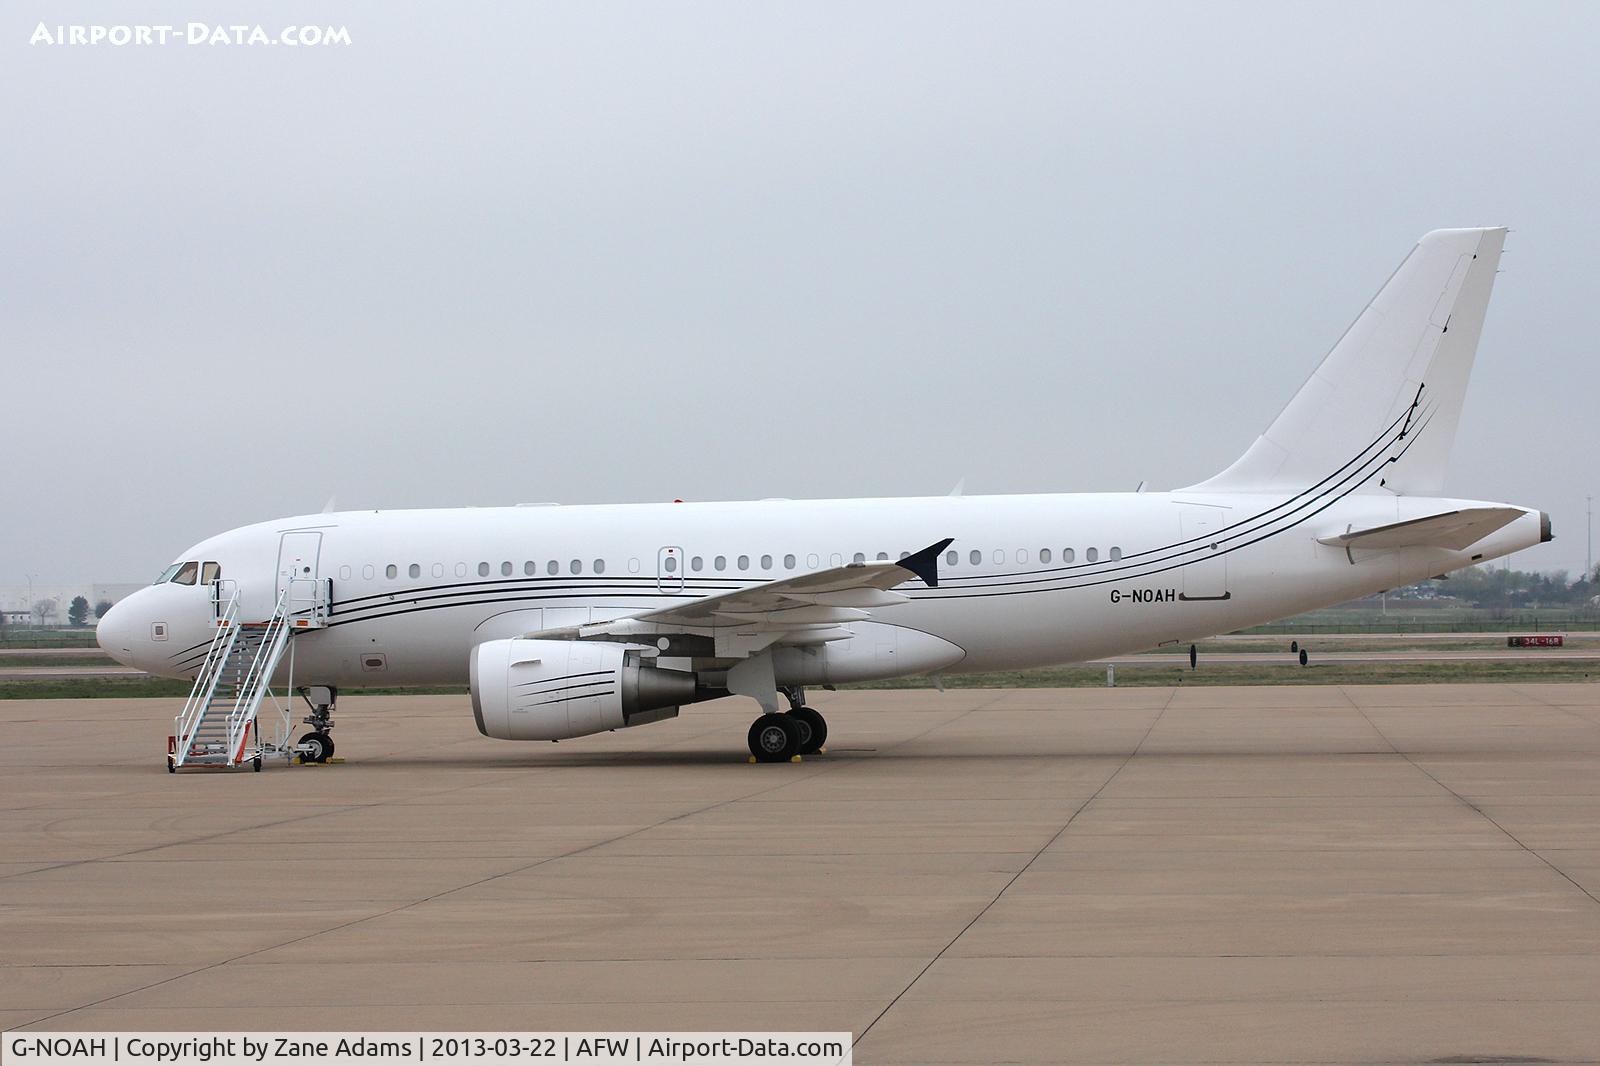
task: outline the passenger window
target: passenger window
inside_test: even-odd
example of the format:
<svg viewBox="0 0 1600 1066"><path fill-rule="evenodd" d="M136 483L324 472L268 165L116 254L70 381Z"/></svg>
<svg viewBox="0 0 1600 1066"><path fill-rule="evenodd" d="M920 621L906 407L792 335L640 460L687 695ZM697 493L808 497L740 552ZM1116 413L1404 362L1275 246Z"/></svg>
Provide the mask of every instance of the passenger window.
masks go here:
<svg viewBox="0 0 1600 1066"><path fill-rule="evenodd" d="M442 578L444 575L444 567L442 563L436 563L432 565L431 572L435 578Z"/></svg>
<svg viewBox="0 0 1600 1066"><path fill-rule="evenodd" d="M888 554L885 552L878 552L876 555L876 561L888 561Z"/></svg>
<svg viewBox="0 0 1600 1066"><path fill-rule="evenodd" d="M503 561L500 570L502 576L511 576L513 572L513 564L509 561Z"/></svg>
<svg viewBox="0 0 1600 1066"><path fill-rule="evenodd" d="M171 580L172 583L189 586L195 586L199 568L198 561L188 561L183 563Z"/></svg>
<svg viewBox="0 0 1600 1066"><path fill-rule="evenodd" d="M768 570L772 569L773 561L771 555L762 555L760 565L763 570Z"/></svg>
<svg viewBox="0 0 1600 1066"><path fill-rule="evenodd" d="M738 569L742 571L748 570L749 566L749 557L746 555L740 555L737 560Z"/></svg>
<svg viewBox="0 0 1600 1066"><path fill-rule="evenodd" d="M909 557L911 553L904 551L899 553L898 559L903 560Z"/></svg>
<svg viewBox="0 0 1600 1066"><path fill-rule="evenodd" d="M703 566L703 561L701 556L693 556L690 561L690 566L691 570L698 572L702 570Z"/></svg>
<svg viewBox="0 0 1600 1066"><path fill-rule="evenodd" d="M796 564L796 557L792 554L786 554L784 557L784 565L786 569L794 570Z"/></svg>
<svg viewBox="0 0 1600 1066"><path fill-rule="evenodd" d="M412 579L420 578L421 574L421 569L420 564L414 563L409 566L408 574Z"/></svg>
<svg viewBox="0 0 1600 1066"><path fill-rule="evenodd" d="M1098 558L1098 552L1097 548L1091 547L1086 550L1086 561L1092 563L1096 562Z"/></svg>
<svg viewBox="0 0 1600 1066"><path fill-rule="evenodd" d="M485 577L489 575L490 571L490 565L485 561L479 563L477 570L478 575L481 577Z"/></svg>
<svg viewBox="0 0 1600 1066"><path fill-rule="evenodd" d="M1122 552L1121 548L1117 546L1113 546L1110 550L1109 555L1110 560L1117 561L1122 558Z"/></svg>
<svg viewBox="0 0 1600 1066"><path fill-rule="evenodd" d="M972 550L969 555L969 561L971 566L977 566L981 564L982 560L982 555L980 550Z"/></svg>
<svg viewBox="0 0 1600 1066"><path fill-rule="evenodd" d="M347 565L343 565L339 567L338 575L340 580L349 580L351 576L351 568Z"/></svg>
<svg viewBox="0 0 1600 1066"><path fill-rule="evenodd" d="M1072 563L1075 558L1075 552L1073 548L1067 548L1062 550L1062 560L1067 563Z"/></svg>
<svg viewBox="0 0 1600 1066"><path fill-rule="evenodd" d="M372 580L375 576L375 567L371 564L365 564L362 569L362 575L364 580Z"/></svg>
<svg viewBox="0 0 1600 1066"><path fill-rule="evenodd" d="M1051 550L1047 548L1041 548L1039 554L1039 561L1043 564L1047 564L1051 562L1052 556Z"/></svg>
<svg viewBox="0 0 1600 1066"><path fill-rule="evenodd" d="M219 564L213 561L208 561L203 563L201 575L201 583L209 585L217 581L220 577L221 572Z"/></svg>
<svg viewBox="0 0 1600 1066"><path fill-rule="evenodd" d="M714 558L713 565L715 570L722 571L726 569L726 557L719 555Z"/></svg>
<svg viewBox="0 0 1600 1066"><path fill-rule="evenodd" d="M951 550L946 553L946 565L953 567L957 565L959 560L959 554L956 550Z"/></svg>
<svg viewBox="0 0 1600 1066"><path fill-rule="evenodd" d="M628 564L628 571L632 574L636 574L640 572L641 565L639 559L636 557L630 557Z"/></svg>
<svg viewBox="0 0 1600 1066"><path fill-rule="evenodd" d="M387 579L395 579L398 575L398 567L394 564L388 564L385 569L385 575Z"/></svg>
<svg viewBox="0 0 1600 1066"><path fill-rule="evenodd" d="M1016 557L1018 563L1025 564L1028 562L1028 553L1026 549L1018 549Z"/></svg>
<svg viewBox="0 0 1600 1066"><path fill-rule="evenodd" d="M1003 550L996 549L993 553L993 561L997 564L1003 564L1005 560L1005 554Z"/></svg>
<svg viewBox="0 0 1600 1066"><path fill-rule="evenodd" d="M855 552L852 558L853 563L858 564L862 564L866 561L864 552Z"/></svg>
<svg viewBox="0 0 1600 1066"><path fill-rule="evenodd" d="M463 562L458 562L455 566L455 575L458 577L466 577L468 572L467 565Z"/></svg>
<svg viewBox="0 0 1600 1066"><path fill-rule="evenodd" d="M526 576L533 576L536 572L536 566L535 561L525 561L523 571Z"/></svg>
<svg viewBox="0 0 1600 1066"><path fill-rule="evenodd" d="M559 572L559 563L555 560L550 560L546 565L546 572L550 575L557 575Z"/></svg>
<svg viewBox="0 0 1600 1066"><path fill-rule="evenodd" d="M677 571L678 565L676 556L672 555L667 555L664 560L663 565L664 570L669 573L673 573Z"/></svg>
<svg viewBox="0 0 1600 1066"><path fill-rule="evenodd" d="M605 564L603 559L598 559L598 558L593 561L593 569L595 574L603 574L605 570Z"/></svg>
<svg viewBox="0 0 1600 1066"><path fill-rule="evenodd" d="M569 562L569 569L572 574L576 575L582 573L582 565L581 560L574 559Z"/></svg>
<svg viewBox="0 0 1600 1066"><path fill-rule="evenodd" d="M843 565L843 557L841 553L836 552L831 554L830 559L830 566L836 568Z"/></svg>
<svg viewBox="0 0 1600 1066"><path fill-rule="evenodd" d="M818 568L820 564L820 560L817 554L812 553L807 555L807 564L808 568L814 569Z"/></svg>

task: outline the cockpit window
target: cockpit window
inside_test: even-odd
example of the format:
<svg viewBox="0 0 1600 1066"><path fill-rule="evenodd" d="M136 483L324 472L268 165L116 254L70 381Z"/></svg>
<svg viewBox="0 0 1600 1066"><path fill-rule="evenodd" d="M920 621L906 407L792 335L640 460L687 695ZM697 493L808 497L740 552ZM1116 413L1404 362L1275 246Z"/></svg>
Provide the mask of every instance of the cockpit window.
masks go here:
<svg viewBox="0 0 1600 1066"><path fill-rule="evenodd" d="M221 573L220 564L213 561L207 561L202 564L201 579L202 584L211 584L217 581L220 577Z"/></svg>
<svg viewBox="0 0 1600 1066"><path fill-rule="evenodd" d="M171 579L172 583L183 585L195 585L200 564L194 561L183 562L175 575Z"/></svg>
<svg viewBox="0 0 1600 1066"><path fill-rule="evenodd" d="M157 585L169 582L184 564L180 562L172 564L168 567L154 580L153 584Z"/></svg>

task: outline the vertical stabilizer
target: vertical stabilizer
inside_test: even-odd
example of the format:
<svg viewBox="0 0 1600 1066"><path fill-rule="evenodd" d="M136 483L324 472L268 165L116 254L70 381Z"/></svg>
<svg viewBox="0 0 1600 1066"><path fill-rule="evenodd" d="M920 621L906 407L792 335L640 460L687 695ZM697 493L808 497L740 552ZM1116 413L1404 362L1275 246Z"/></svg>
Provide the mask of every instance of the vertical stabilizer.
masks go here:
<svg viewBox="0 0 1600 1066"><path fill-rule="evenodd" d="M1369 484L1403 495L1439 495L1505 236L1505 228L1437 230L1424 236L1296 395L1246 453L1223 472L1193 488L1201 491L1273 492L1315 485L1377 448L1387 449L1392 460Z"/></svg>

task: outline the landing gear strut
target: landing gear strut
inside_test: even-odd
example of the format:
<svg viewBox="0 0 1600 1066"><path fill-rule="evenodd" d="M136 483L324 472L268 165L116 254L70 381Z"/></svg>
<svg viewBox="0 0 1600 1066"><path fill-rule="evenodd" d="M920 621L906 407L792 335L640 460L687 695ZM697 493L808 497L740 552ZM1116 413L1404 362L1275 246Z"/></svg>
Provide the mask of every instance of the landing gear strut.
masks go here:
<svg viewBox="0 0 1600 1066"><path fill-rule="evenodd" d="M301 690L302 697L311 708L311 713L302 720L313 727L313 731L300 737L296 746L302 761L308 763L325 763L334 754L334 743L329 732L335 726L332 717L336 701L336 688L316 686Z"/></svg>
<svg viewBox="0 0 1600 1066"><path fill-rule="evenodd" d="M823 716L814 709L804 705L804 689L798 686L787 686L779 690L790 703L788 712L761 715L751 726L748 737L751 754L759 762L788 762L794 757L823 752L827 734L827 723Z"/></svg>

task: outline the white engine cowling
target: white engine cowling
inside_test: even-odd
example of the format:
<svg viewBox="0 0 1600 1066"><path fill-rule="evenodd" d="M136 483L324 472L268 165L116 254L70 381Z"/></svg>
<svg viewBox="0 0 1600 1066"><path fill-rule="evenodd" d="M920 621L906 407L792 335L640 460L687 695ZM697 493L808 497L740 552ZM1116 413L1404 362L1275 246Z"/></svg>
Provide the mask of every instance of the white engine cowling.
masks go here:
<svg viewBox="0 0 1600 1066"><path fill-rule="evenodd" d="M681 704L695 701L697 685L694 673L657 668L644 662L638 651L621 644L578 641L511 639L480 643L470 654L470 681L473 710L479 731L489 737L512 740L561 740L675 717Z"/></svg>

